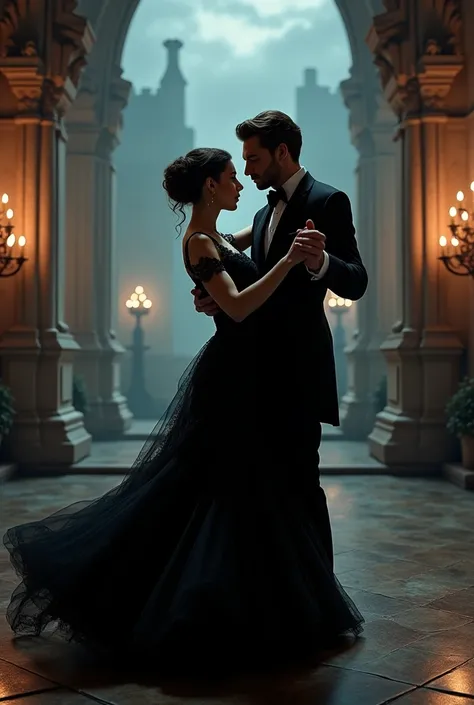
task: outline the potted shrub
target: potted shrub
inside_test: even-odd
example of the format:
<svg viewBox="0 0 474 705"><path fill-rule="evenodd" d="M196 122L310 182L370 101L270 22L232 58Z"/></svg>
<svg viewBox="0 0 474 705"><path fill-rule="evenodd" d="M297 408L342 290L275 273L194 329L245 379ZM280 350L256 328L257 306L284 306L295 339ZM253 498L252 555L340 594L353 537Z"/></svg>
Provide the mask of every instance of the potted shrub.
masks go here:
<svg viewBox="0 0 474 705"><path fill-rule="evenodd" d="M449 431L459 437L461 441L463 466L467 469L474 469L474 378L465 378L460 384L457 391L448 402L446 410L448 418L447 426Z"/></svg>
<svg viewBox="0 0 474 705"><path fill-rule="evenodd" d="M12 426L14 414L13 403L13 399L9 388L3 384L0 379L0 447L3 439L7 436Z"/></svg>

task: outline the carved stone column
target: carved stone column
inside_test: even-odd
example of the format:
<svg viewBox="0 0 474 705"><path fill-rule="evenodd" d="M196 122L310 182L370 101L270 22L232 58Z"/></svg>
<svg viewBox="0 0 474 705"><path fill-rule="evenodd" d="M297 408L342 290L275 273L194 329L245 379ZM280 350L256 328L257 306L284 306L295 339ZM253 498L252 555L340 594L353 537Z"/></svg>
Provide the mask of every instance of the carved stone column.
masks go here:
<svg viewBox="0 0 474 705"><path fill-rule="evenodd" d="M114 265L115 247L115 173L112 161L113 152L118 143L122 119L121 112L127 101L131 84L123 79L118 71L103 95L100 87L94 85L87 71L80 93L68 116L67 189L67 263L68 285L66 301L67 321L81 349L75 356L75 371L84 378L90 408L86 416L86 427L95 438L120 437L131 424L132 415L120 390L120 359L125 351L114 334L112 319L117 295L115 283L116 269Z"/></svg>
<svg viewBox="0 0 474 705"><path fill-rule="evenodd" d="M356 303L357 329L354 339L346 348L349 372L348 393L341 399L341 423L345 438L365 440L373 427L376 411L374 401L374 395L385 375L385 364L379 348L395 320L393 303L396 299L395 265L397 260L394 251L397 240L397 215L395 211L394 177L396 151L392 140L394 125L393 115L387 119L387 112L384 108L384 100L375 81L372 92L367 86L367 81L363 83L352 78L340 84L349 113L352 140L359 153L359 157L356 176L358 187L357 220L358 244L369 278L369 287L366 295Z"/></svg>
<svg viewBox="0 0 474 705"><path fill-rule="evenodd" d="M62 117L74 99L85 54L91 49L93 38L86 21L72 13L76 3L66 0L44 1L27 3L5 2L0 20L1 123L10 123L10 138L15 145L0 144L2 153L10 149L15 155L13 163L2 171L2 189L10 191L16 211L16 227L26 235L28 260L13 285L16 289L15 322L3 331L0 344L2 375L14 394L16 414L11 440L14 459L25 464L48 466L72 464L89 454L91 438L84 428L83 416L72 407L73 357L78 345L68 331L63 310L65 277L64 260L64 204L62 184L65 178L66 135Z"/></svg>
<svg viewBox="0 0 474 705"><path fill-rule="evenodd" d="M439 301L440 264L437 259L439 234L446 226L447 202L443 177L446 172L446 130L449 118L446 100L454 80L463 67L460 43L460 21L456 2L434 4L425 0L411 0L411 4L390 2L385 4L391 10L375 18L368 40L378 64L386 97L399 119L402 157L401 187L402 191L403 303L401 320L382 346L388 369L388 405L378 416L369 440L372 454L386 464L399 467L424 466L429 470L446 459L449 446L444 409L447 399L456 387L459 377L459 363L462 347L457 335L441 317Z"/></svg>

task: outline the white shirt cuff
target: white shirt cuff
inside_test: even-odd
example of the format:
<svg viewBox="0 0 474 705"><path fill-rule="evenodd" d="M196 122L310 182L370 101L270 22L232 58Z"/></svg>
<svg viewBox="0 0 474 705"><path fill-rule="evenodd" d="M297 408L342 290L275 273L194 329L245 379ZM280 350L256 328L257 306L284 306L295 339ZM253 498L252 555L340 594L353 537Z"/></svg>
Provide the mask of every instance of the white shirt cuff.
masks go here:
<svg viewBox="0 0 474 705"><path fill-rule="evenodd" d="M326 251L323 251L323 263L320 269L317 273L306 267L307 271L312 275L311 278L313 280L318 280L322 279L325 275L328 269L330 261L329 256Z"/></svg>

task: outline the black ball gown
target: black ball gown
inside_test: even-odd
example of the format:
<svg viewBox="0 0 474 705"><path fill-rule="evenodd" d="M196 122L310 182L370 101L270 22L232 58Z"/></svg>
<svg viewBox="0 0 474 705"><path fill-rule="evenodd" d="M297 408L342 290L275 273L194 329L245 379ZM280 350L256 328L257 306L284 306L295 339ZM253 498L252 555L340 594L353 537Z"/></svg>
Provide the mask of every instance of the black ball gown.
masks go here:
<svg viewBox="0 0 474 705"><path fill-rule="evenodd" d="M222 313L215 317L216 331L182 375L176 396L122 483L98 499L75 503L44 519L10 528L3 539L21 582L12 595L6 618L16 634L38 634L52 625L67 637L114 659L133 659L156 670L186 671L257 667L305 657L339 634L360 632L363 618L335 578L314 521L311 475L278 459L289 456L279 451L287 444L298 444L298 438L276 438L261 432L260 420L281 412L266 402L265 362L268 355L256 313L238 324ZM256 265L244 254L216 242L221 259L202 263L192 274L201 287L216 269L226 269L240 291L258 279Z"/></svg>

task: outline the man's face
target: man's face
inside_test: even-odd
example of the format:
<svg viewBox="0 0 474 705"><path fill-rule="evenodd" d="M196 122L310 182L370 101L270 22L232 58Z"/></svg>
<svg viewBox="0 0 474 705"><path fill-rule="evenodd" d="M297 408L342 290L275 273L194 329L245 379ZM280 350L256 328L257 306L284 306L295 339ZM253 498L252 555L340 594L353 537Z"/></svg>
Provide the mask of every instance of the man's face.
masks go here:
<svg viewBox="0 0 474 705"><path fill-rule="evenodd" d="M255 136L248 139L243 142L243 158L246 164L244 173L251 178L259 190L265 190L272 187L277 187L280 185L281 173L281 168L276 156L277 152L273 154L267 149L261 146L259 137Z"/></svg>

